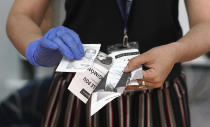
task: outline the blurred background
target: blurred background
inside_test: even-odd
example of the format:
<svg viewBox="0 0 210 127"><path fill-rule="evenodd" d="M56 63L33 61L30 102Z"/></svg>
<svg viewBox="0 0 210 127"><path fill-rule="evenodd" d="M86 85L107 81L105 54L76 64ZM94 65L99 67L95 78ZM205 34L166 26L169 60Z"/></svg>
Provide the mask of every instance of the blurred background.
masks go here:
<svg viewBox="0 0 210 127"><path fill-rule="evenodd" d="M23 87L29 80L34 79L40 80L47 76L51 76L54 68L49 68L33 67L28 64L12 45L7 37L5 29L6 29L6 23L8 14L14 0L1 0L0 3L0 102L6 98L12 93L17 90ZM192 127L198 127L200 126L205 127L209 127L210 123L209 119L210 115L210 82L210 59L205 55L191 61L183 64L184 68L184 73L186 74L188 86L189 94L189 98L191 113L191 119ZM63 21L65 15L64 8L64 0L53 0L53 8L52 6L53 14L53 26L61 25ZM183 29L185 35L189 29L188 20L183 0L180 0L180 14L179 18Z"/></svg>

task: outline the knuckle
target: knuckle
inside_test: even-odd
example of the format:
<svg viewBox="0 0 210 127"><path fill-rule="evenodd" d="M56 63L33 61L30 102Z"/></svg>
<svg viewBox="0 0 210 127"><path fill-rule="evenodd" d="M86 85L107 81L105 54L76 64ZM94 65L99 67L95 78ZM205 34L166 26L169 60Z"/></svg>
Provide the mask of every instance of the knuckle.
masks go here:
<svg viewBox="0 0 210 127"><path fill-rule="evenodd" d="M68 28L65 29L70 33L71 33L71 35L75 37L79 37L77 33L73 30Z"/></svg>
<svg viewBox="0 0 210 127"><path fill-rule="evenodd" d="M70 40L71 38L69 38L69 36L65 33L62 34L62 38L68 39L67 38ZM73 40L71 40L71 41L72 41Z"/></svg>
<svg viewBox="0 0 210 127"><path fill-rule="evenodd" d="M65 32L61 30L57 30L56 33L56 35L62 37L63 36Z"/></svg>
<svg viewBox="0 0 210 127"><path fill-rule="evenodd" d="M79 35L72 29L67 29L76 35Z"/></svg>
<svg viewBox="0 0 210 127"><path fill-rule="evenodd" d="M57 29L64 29L66 27L62 26L58 26Z"/></svg>

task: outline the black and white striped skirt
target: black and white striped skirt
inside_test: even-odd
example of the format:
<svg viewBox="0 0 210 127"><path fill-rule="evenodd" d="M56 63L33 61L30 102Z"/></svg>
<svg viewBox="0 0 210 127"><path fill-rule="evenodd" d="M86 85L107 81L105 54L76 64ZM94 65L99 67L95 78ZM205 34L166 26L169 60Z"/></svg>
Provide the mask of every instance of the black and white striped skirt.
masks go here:
<svg viewBox="0 0 210 127"><path fill-rule="evenodd" d="M165 82L162 88L151 90L144 91L126 92L120 97L114 100L108 104L98 112L94 116L90 117L90 103L85 104L78 99L72 94L67 89L74 74L70 73L55 73L52 81L51 86L48 97L48 101L45 108L45 114L43 117L42 127L47 127L190 127L190 120L188 102L187 91L184 74Z"/></svg>

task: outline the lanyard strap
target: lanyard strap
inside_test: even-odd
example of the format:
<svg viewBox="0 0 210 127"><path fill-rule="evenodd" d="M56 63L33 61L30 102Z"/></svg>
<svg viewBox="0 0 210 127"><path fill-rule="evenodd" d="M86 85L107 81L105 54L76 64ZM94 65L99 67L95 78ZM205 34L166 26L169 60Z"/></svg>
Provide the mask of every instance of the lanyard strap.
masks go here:
<svg viewBox="0 0 210 127"><path fill-rule="evenodd" d="M127 32L128 20L130 13L131 8L132 6L133 0L126 0L126 7L124 11L123 6L122 0L116 0L118 6L120 11L120 13L124 22L124 32L123 43L123 47L128 47L128 39Z"/></svg>
<svg viewBox="0 0 210 127"><path fill-rule="evenodd" d="M126 4L126 8L124 11L123 6L122 0L116 0L120 11L120 13L123 19L124 23L124 32L127 33L128 18L130 14L131 7L133 2L133 0L125 0L127 1Z"/></svg>

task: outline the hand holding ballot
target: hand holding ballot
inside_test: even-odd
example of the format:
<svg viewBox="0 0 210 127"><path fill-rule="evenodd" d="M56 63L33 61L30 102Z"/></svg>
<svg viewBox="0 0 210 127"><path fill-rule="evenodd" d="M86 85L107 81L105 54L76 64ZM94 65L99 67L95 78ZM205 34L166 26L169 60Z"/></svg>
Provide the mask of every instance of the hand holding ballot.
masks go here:
<svg viewBox="0 0 210 127"><path fill-rule="evenodd" d="M125 72L130 72L142 65L146 66L149 69L143 71L144 78L143 79L147 88L150 89L158 88L162 86L168 75L171 71L174 65L175 61L174 57L176 54L168 52L171 51L177 50L175 48L170 46L171 45L164 45L162 46L156 47L138 56L131 59L127 66L125 70ZM142 80L139 81L142 82Z"/></svg>
<svg viewBox="0 0 210 127"><path fill-rule="evenodd" d="M64 57L60 63L56 71L61 72L76 72L76 73L69 86L68 89L83 102L86 103L91 96L91 116L97 112L108 103L114 99L122 95L125 89L126 85L133 81L143 77L142 72L142 68L140 67L134 71L130 73L130 72L127 73L123 72L129 61L131 59L139 55L139 50L135 48L121 50L112 52L108 55L104 53L99 51L100 49L100 44L83 44L84 49L85 53L84 57L80 60L69 61ZM88 66L83 66L85 64Z"/></svg>
<svg viewBox="0 0 210 127"><path fill-rule="evenodd" d="M36 66L41 66L50 67L58 65L58 64L64 55L68 60L81 59L84 55L84 50L82 44L78 35L72 30L63 26L58 26L60 27L53 28L46 33L40 40L37 40L32 42L27 46L26 53L25 52L27 60L32 64Z"/></svg>
<svg viewBox="0 0 210 127"><path fill-rule="evenodd" d="M84 57L81 58L83 59L70 61L69 62L68 58L64 57L63 58L60 63L56 70L58 72L83 72L87 70L93 63L93 62L98 54L101 46L100 44L83 44L84 52Z"/></svg>

